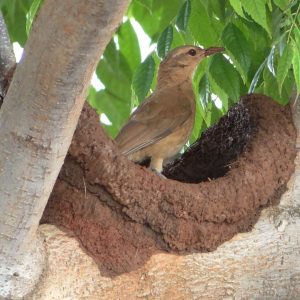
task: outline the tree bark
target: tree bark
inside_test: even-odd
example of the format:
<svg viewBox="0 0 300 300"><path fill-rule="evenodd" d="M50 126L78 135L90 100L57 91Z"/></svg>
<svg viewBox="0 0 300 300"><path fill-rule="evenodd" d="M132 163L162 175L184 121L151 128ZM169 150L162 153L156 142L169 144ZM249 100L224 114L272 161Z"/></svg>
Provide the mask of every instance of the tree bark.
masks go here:
<svg viewBox="0 0 300 300"><path fill-rule="evenodd" d="M32 28L31 33L24 50L24 56L17 68L0 113L0 218L0 297L21 297L29 291L36 282L42 268L42 251L34 248L39 248L36 233L40 219L70 144L85 98L92 74L100 57L122 17L128 4L127 0L114 0L110 1L90 0L85 1L75 0L46 0L43 5Z"/></svg>

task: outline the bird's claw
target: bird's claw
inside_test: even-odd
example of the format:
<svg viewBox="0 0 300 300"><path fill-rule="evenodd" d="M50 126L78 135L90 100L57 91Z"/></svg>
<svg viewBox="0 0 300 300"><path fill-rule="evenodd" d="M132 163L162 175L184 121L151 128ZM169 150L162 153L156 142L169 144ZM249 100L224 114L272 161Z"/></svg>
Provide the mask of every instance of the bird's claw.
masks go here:
<svg viewBox="0 0 300 300"><path fill-rule="evenodd" d="M152 171L161 178L163 179L167 179L167 177L166 177L161 173L155 169L153 169L151 168Z"/></svg>

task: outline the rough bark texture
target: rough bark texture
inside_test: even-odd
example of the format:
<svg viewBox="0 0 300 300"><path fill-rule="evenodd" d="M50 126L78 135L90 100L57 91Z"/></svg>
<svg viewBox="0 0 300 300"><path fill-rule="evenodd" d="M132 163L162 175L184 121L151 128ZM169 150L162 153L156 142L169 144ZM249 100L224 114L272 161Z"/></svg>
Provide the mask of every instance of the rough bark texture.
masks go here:
<svg viewBox="0 0 300 300"><path fill-rule="evenodd" d="M63 162L72 138L86 95L86 91L97 63L126 9L128 1L124 0L101 1L97 0L88 0L83 2L79 0L45 0L33 26L24 51L24 56L17 68L0 113L0 251L0 296L21 297L36 281L43 267L42 263L27 263L39 261L36 257L28 260L28 252L39 257L40 251L33 251L38 244L36 240L36 231L45 206ZM29 269L28 274L17 272L23 262Z"/></svg>
<svg viewBox="0 0 300 300"><path fill-rule="evenodd" d="M263 210L259 219L250 232L238 234L229 241L220 246L215 251L207 253L196 253L185 255L176 255L164 252L154 254L142 265L134 271L124 272L135 261L139 261L145 249L134 248L141 236L138 231L134 230L135 238L127 235L124 225L131 223L133 230L136 223L124 218L112 207L106 206L94 196L89 195L87 181L81 185L87 187L86 196L81 196L82 192L70 186L61 179L56 185L56 192L59 196L59 190L74 192L73 204L61 195L61 202L69 202L69 208L63 205L59 206L66 211L62 213L67 219L66 224L85 222L85 226L90 226L84 233L89 236L94 235L90 241L91 247L97 248L101 255L110 262L114 261L119 267L123 266L124 273L109 279L99 264L99 259L91 256L85 252L83 246L71 232L64 232L51 225L42 225L40 229L44 235L48 258L48 266L38 287L29 299L146 299L258 299L300 299L300 240L299 236L300 224L300 158L299 151L296 160L296 169L288 184L288 191L282 196L280 204ZM300 101L294 113L294 120L298 131L296 148L300 150ZM266 160L277 148L267 148L264 154ZM273 110L272 119L283 122ZM261 173L263 167L259 166L259 170L253 171L253 177ZM151 229L145 229L147 239L151 238ZM52 202L53 208L56 204L56 213L60 214L57 203ZM263 112L263 99L258 100ZM144 243L144 247L152 247L151 243ZM257 185L265 185L266 178ZM117 226L112 217L121 222ZM142 168L131 165L136 171ZM257 194L256 189L252 189L252 194ZM264 127L262 131L268 131L269 127ZM135 244L128 246L133 239ZM81 240L85 241L84 236L80 235ZM264 140L262 147L269 141ZM71 211L73 215L67 213L67 209ZM295 143L289 139L294 148ZM78 215L79 210L81 213L80 220ZM74 234L81 233L79 229ZM105 247L110 247L106 253ZM107 197L107 204L111 200ZM148 177L152 175L147 171Z"/></svg>
<svg viewBox="0 0 300 300"><path fill-rule="evenodd" d="M65 163L45 211L43 221L65 227L75 233L83 246L94 258L103 274L111 276L134 270L141 266L155 253L162 250L178 253L187 253L203 251L212 251L239 232L250 231L257 220L263 207L279 199L286 187L287 182L294 170L295 146L295 130L291 120L290 107L282 107L266 97L253 95L242 99L243 106L248 112L253 134L244 151L233 164L226 175L217 179L196 184L187 184L171 180L164 180L145 168L133 164L119 154L113 143L105 135L99 124L97 115L86 105L82 114ZM216 127L211 134L217 132Z"/></svg>

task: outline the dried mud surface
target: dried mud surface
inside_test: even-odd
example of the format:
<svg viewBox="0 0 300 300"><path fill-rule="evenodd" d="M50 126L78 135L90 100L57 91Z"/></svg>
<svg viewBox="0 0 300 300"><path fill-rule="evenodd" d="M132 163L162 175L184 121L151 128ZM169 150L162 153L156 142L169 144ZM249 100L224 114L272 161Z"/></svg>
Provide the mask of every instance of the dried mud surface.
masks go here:
<svg viewBox="0 0 300 300"><path fill-rule="evenodd" d="M107 138L99 124L98 116L89 106L85 105L67 157L43 216L42 222L50 223L71 230L98 264L104 276L114 276L141 267L151 255L159 251L168 251L179 254L213 250L237 233L250 230L257 220L262 208L277 201L285 190L287 182L294 170L295 146L295 132L289 107L281 107L267 97L259 95L251 95L243 98L240 104L203 136L201 141L187 153L183 159L165 169L165 175L188 182L203 181L196 184L162 179L144 167L133 164L119 154L114 142ZM193 153L198 153L199 163L195 162ZM195 166L194 175L199 176L194 180L191 166ZM215 166L215 173L211 170Z"/></svg>

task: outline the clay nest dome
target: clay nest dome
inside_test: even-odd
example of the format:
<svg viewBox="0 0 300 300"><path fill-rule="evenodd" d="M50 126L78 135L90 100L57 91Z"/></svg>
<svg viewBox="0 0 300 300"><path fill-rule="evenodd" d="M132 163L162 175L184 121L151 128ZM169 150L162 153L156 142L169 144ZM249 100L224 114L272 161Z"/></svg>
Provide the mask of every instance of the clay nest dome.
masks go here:
<svg viewBox="0 0 300 300"><path fill-rule="evenodd" d="M103 272L111 276L132 270L140 266L156 251L168 251L178 253L190 253L196 251L212 251L239 232L249 231L257 220L262 208L279 200L294 169L294 159L296 154L295 143L296 135L291 116L290 108L280 106L267 97L259 95L251 95L244 98L235 106L214 126L206 131L198 141L181 157L164 169L164 174L172 180L162 179L144 167L132 163L119 153L114 143L104 133L99 123L99 119L95 112L86 104L83 110L67 157L45 211L42 221L66 228L80 240L82 245L94 258Z"/></svg>

